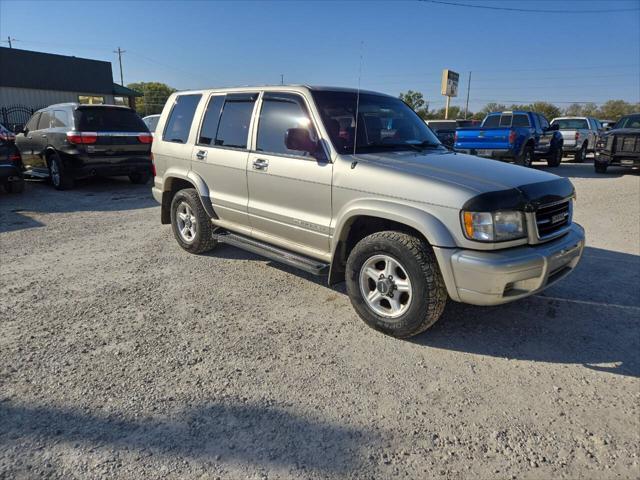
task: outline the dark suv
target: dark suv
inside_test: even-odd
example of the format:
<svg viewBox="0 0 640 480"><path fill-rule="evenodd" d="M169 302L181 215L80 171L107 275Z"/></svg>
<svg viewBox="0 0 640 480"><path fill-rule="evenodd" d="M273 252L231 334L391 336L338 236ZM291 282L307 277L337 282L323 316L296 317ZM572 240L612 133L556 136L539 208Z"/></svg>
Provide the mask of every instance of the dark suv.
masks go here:
<svg viewBox="0 0 640 480"><path fill-rule="evenodd" d="M600 137L596 145L596 155L594 165L596 173L606 173L608 166L636 167L640 167L640 113L624 116L618 121L613 128Z"/></svg>
<svg viewBox="0 0 640 480"><path fill-rule="evenodd" d="M152 173L151 151L152 136L141 118L131 108L108 105L81 105L74 103L52 105L36 112L16 138L16 145L20 151L27 175L38 177L50 178L54 187L60 190L72 188L75 179L98 175L111 176L128 175L133 183L143 184L148 182Z"/></svg>

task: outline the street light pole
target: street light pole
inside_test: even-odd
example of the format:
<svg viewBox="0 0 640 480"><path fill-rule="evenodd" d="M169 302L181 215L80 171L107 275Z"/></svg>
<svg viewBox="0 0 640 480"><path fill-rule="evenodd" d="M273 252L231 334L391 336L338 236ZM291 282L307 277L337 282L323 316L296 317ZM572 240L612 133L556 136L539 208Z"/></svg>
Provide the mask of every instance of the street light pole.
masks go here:
<svg viewBox="0 0 640 480"><path fill-rule="evenodd" d="M470 90L471 76L472 72L470 70L468 80L468 85L466 101L465 114L465 119L467 119L468 113L469 100Z"/></svg>

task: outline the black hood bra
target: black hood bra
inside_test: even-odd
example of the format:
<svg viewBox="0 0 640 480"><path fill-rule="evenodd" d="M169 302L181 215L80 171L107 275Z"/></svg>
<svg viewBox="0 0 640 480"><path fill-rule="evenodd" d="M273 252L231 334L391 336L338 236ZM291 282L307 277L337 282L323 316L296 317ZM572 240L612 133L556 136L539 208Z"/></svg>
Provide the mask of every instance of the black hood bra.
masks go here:
<svg viewBox="0 0 640 480"><path fill-rule="evenodd" d="M575 192L573 184L567 178L559 178L553 180L522 185L511 189L488 192L481 194L470 199L463 205L463 210L475 212L489 212L503 210L534 211L538 209L539 206L564 200L573 196Z"/></svg>

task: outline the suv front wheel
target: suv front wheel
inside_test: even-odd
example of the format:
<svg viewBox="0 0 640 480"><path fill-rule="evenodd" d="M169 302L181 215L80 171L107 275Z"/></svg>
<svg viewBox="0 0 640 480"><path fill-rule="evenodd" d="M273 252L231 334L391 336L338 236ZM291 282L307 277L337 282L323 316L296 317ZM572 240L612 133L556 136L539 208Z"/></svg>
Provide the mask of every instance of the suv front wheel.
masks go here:
<svg viewBox="0 0 640 480"><path fill-rule="evenodd" d="M214 248L217 242L213 238L213 229L209 215L205 211L198 194L194 188L179 190L173 197L171 205L171 222L174 235L179 245L185 250L191 253L197 254L205 252Z"/></svg>
<svg viewBox="0 0 640 480"><path fill-rule="evenodd" d="M447 292L433 252L425 242L414 236L400 231L383 231L368 236L358 242L349 255L346 267L347 291L354 308L367 325L386 334L399 338L406 338L419 334L433 325L442 315L447 299Z"/></svg>

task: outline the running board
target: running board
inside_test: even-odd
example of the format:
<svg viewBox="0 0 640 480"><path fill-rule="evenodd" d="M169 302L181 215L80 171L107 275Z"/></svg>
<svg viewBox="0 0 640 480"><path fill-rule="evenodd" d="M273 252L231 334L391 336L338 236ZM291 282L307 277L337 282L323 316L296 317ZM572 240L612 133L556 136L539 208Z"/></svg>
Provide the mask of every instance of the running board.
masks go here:
<svg viewBox="0 0 640 480"><path fill-rule="evenodd" d="M232 233L214 233L213 237L217 242L228 244L270 259L305 271L317 275L324 275L328 274L329 264L297 254L263 242L240 235Z"/></svg>

